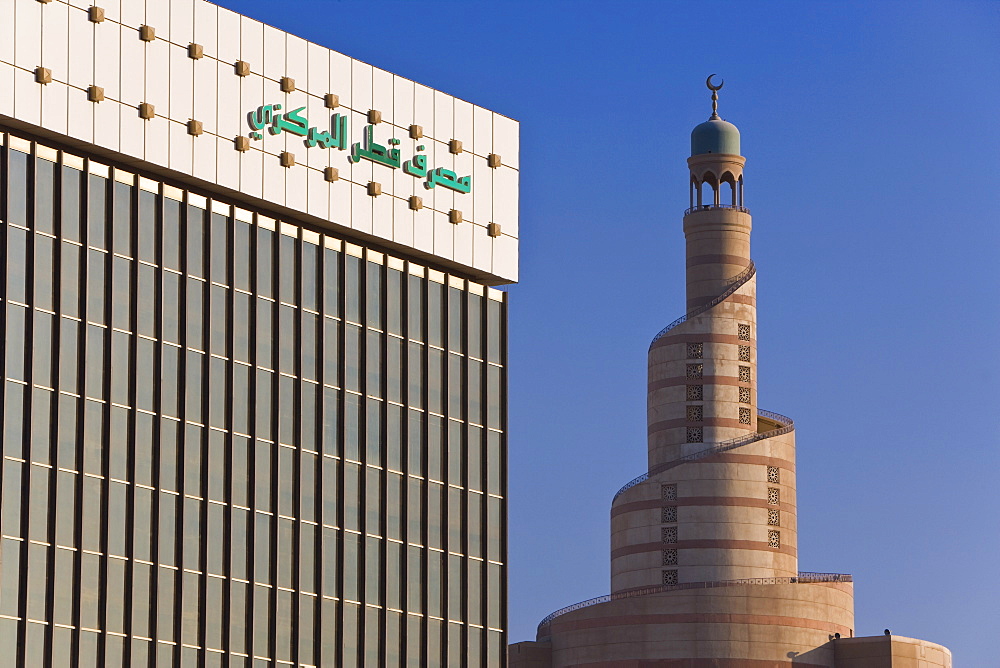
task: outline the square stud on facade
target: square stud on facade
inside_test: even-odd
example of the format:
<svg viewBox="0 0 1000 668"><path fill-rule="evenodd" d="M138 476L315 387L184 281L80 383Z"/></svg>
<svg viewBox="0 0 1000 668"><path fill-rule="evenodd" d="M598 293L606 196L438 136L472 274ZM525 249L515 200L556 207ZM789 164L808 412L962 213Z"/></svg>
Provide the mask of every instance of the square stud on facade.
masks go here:
<svg viewBox="0 0 1000 668"><path fill-rule="evenodd" d="M377 182L369 182L367 185L367 195L374 197L381 195L382 191L381 184Z"/></svg>
<svg viewBox="0 0 1000 668"><path fill-rule="evenodd" d="M339 180L339 172L338 168L332 167L326 167L324 170L324 177L325 181L329 182L333 182Z"/></svg>
<svg viewBox="0 0 1000 668"><path fill-rule="evenodd" d="M149 120L155 117L155 108L153 104L143 102L138 105L138 109L139 117L145 120Z"/></svg>
<svg viewBox="0 0 1000 668"><path fill-rule="evenodd" d="M460 154L463 150L462 143L460 140L452 139L449 142L449 152L453 154Z"/></svg>
<svg viewBox="0 0 1000 668"><path fill-rule="evenodd" d="M329 93L324 96L324 103L326 108L330 109L334 109L340 106L339 95L331 93Z"/></svg>
<svg viewBox="0 0 1000 668"><path fill-rule="evenodd" d="M296 89L295 79L286 76L280 79L280 87L281 91L287 93L294 92Z"/></svg>
<svg viewBox="0 0 1000 668"><path fill-rule="evenodd" d="M367 119L369 124L378 124L382 122L382 113L377 110L369 110L367 113Z"/></svg>
<svg viewBox="0 0 1000 668"><path fill-rule="evenodd" d="M96 6L91 6L88 10L88 20L95 23L99 23L105 21L105 11L103 8Z"/></svg>
<svg viewBox="0 0 1000 668"><path fill-rule="evenodd" d="M187 124L187 130L188 134L194 136L198 136L204 133L203 127L203 123L201 121L193 120L189 120Z"/></svg>
<svg viewBox="0 0 1000 668"><path fill-rule="evenodd" d="M234 65L235 75L242 77L249 76L251 72L250 65L247 61L237 60Z"/></svg>
<svg viewBox="0 0 1000 668"><path fill-rule="evenodd" d="M461 210L450 209L449 214L449 222L453 224L457 224L461 223L463 219Z"/></svg>
<svg viewBox="0 0 1000 668"><path fill-rule="evenodd" d="M39 2L43 4L46 4L52 1L50 0L36 0Z"/></svg>
<svg viewBox="0 0 1000 668"><path fill-rule="evenodd" d="M280 154L280 163L282 167L291 167L295 165L295 154L285 151Z"/></svg>
<svg viewBox="0 0 1000 668"><path fill-rule="evenodd" d="M146 25L142 25L139 29L139 35L141 40L147 42L151 42L155 40L155 29L151 26Z"/></svg>
<svg viewBox="0 0 1000 668"><path fill-rule="evenodd" d="M422 126L413 124L409 126L409 137L415 139L419 139L423 137L423 130Z"/></svg>
<svg viewBox="0 0 1000 668"><path fill-rule="evenodd" d="M499 237L501 234L501 228L500 224L494 223L488 223L487 230L488 236L493 237Z"/></svg>
<svg viewBox="0 0 1000 668"><path fill-rule="evenodd" d="M201 44L191 43L188 46L188 57L192 59L199 59L203 58L204 54L204 48Z"/></svg>
<svg viewBox="0 0 1000 668"><path fill-rule="evenodd" d="M47 84L52 82L52 74L51 69L42 67L37 67L34 72L35 76L35 81L40 84Z"/></svg>
<svg viewBox="0 0 1000 668"><path fill-rule="evenodd" d="M408 204L409 202L409 209L414 211L419 210L423 208L423 199L419 196L414 195L409 197Z"/></svg>
<svg viewBox="0 0 1000 668"><path fill-rule="evenodd" d="M92 102L100 102L105 99L105 95L104 88L94 85L90 85L87 90L88 100Z"/></svg>
<svg viewBox="0 0 1000 668"><path fill-rule="evenodd" d="M250 141L249 137L243 136L239 136L234 139L234 149L240 152L244 152L249 151L250 147Z"/></svg>
<svg viewBox="0 0 1000 668"><path fill-rule="evenodd" d="M500 155L494 153L490 153L487 157L487 163L490 168L499 168L501 165L501 159Z"/></svg>

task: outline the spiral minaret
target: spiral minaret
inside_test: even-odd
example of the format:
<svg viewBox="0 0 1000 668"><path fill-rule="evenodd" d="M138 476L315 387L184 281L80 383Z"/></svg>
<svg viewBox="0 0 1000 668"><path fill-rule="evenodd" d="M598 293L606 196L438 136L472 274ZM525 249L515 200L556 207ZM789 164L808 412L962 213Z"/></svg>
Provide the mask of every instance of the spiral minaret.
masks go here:
<svg viewBox="0 0 1000 668"><path fill-rule="evenodd" d="M718 116L718 85L706 81L712 92L712 116L692 131L689 181L690 201L685 215L687 312L657 334L648 351L648 470L618 491L611 508L611 594L559 609L540 622L536 640L509 647L510 668L772 668L778 666L827 668L949 668L950 652L937 644L895 636L854 638L853 579L846 574L798 572L796 547L795 433L791 419L757 407L756 270L750 256L751 217L743 199L743 167L738 129Z"/></svg>

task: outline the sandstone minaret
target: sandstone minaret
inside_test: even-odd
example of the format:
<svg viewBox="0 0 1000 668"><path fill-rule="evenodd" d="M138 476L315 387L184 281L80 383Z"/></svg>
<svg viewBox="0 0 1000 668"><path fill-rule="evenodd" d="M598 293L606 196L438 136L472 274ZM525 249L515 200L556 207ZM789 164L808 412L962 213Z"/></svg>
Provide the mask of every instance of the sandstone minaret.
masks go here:
<svg viewBox="0 0 1000 668"><path fill-rule="evenodd" d="M509 654L511 668L643 667L734 668L797 666L833 668L947 668L952 664L949 650L934 643L896 636L854 637L853 584L850 575L798 572L796 531L795 434L791 419L757 408L756 270L750 256L751 217L743 198L743 167L739 130L718 115L718 85L706 81L712 92L712 116L692 130L689 166L689 207L682 218L686 245L686 313L655 335L648 352L648 470L616 493L611 508L611 594L560 609L540 622L536 641L512 644Z"/></svg>

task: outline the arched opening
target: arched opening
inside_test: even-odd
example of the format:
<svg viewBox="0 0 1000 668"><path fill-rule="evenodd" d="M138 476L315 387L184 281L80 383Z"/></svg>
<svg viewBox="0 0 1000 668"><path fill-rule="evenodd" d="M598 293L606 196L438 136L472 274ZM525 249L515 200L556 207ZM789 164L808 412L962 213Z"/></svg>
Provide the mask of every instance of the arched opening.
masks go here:
<svg viewBox="0 0 1000 668"><path fill-rule="evenodd" d="M729 186L729 196L727 204L728 206L737 207L737 187L735 179L732 173L727 171L722 176L720 186L722 182Z"/></svg>
<svg viewBox="0 0 1000 668"><path fill-rule="evenodd" d="M699 184L695 176L692 174L689 184L689 208L694 209L696 200L700 206L700 189Z"/></svg>
<svg viewBox="0 0 1000 668"><path fill-rule="evenodd" d="M744 200L744 194L743 185L744 183L742 173L738 179L737 188L737 205L742 208L745 207Z"/></svg>
<svg viewBox="0 0 1000 668"><path fill-rule="evenodd" d="M719 206L719 184L717 179L714 174L710 172L706 172L702 177L702 181L699 187L698 207L712 206Z"/></svg>

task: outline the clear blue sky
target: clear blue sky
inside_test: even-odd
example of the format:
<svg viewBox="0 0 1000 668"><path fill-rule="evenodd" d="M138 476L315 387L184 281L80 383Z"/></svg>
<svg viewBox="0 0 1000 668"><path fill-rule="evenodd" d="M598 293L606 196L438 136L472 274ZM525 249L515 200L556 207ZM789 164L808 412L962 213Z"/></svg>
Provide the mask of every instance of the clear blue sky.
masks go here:
<svg viewBox="0 0 1000 668"><path fill-rule="evenodd" d="M383 68L518 119L521 123L521 283L510 288L510 640L533 639L535 624L551 610L609 591L609 502L619 486L645 470L645 351L653 334L684 311L682 215L687 202L686 164L690 129L711 113L704 77L716 71L726 80L719 112L742 130L747 202L754 216L753 255L759 271L759 404L797 420L800 569L854 573L858 634L893 632L949 645L959 666L996 666L995 632L1000 626L1000 453L1000 167L1000 2L957 2L434 2L221 0L223 5Z"/></svg>

